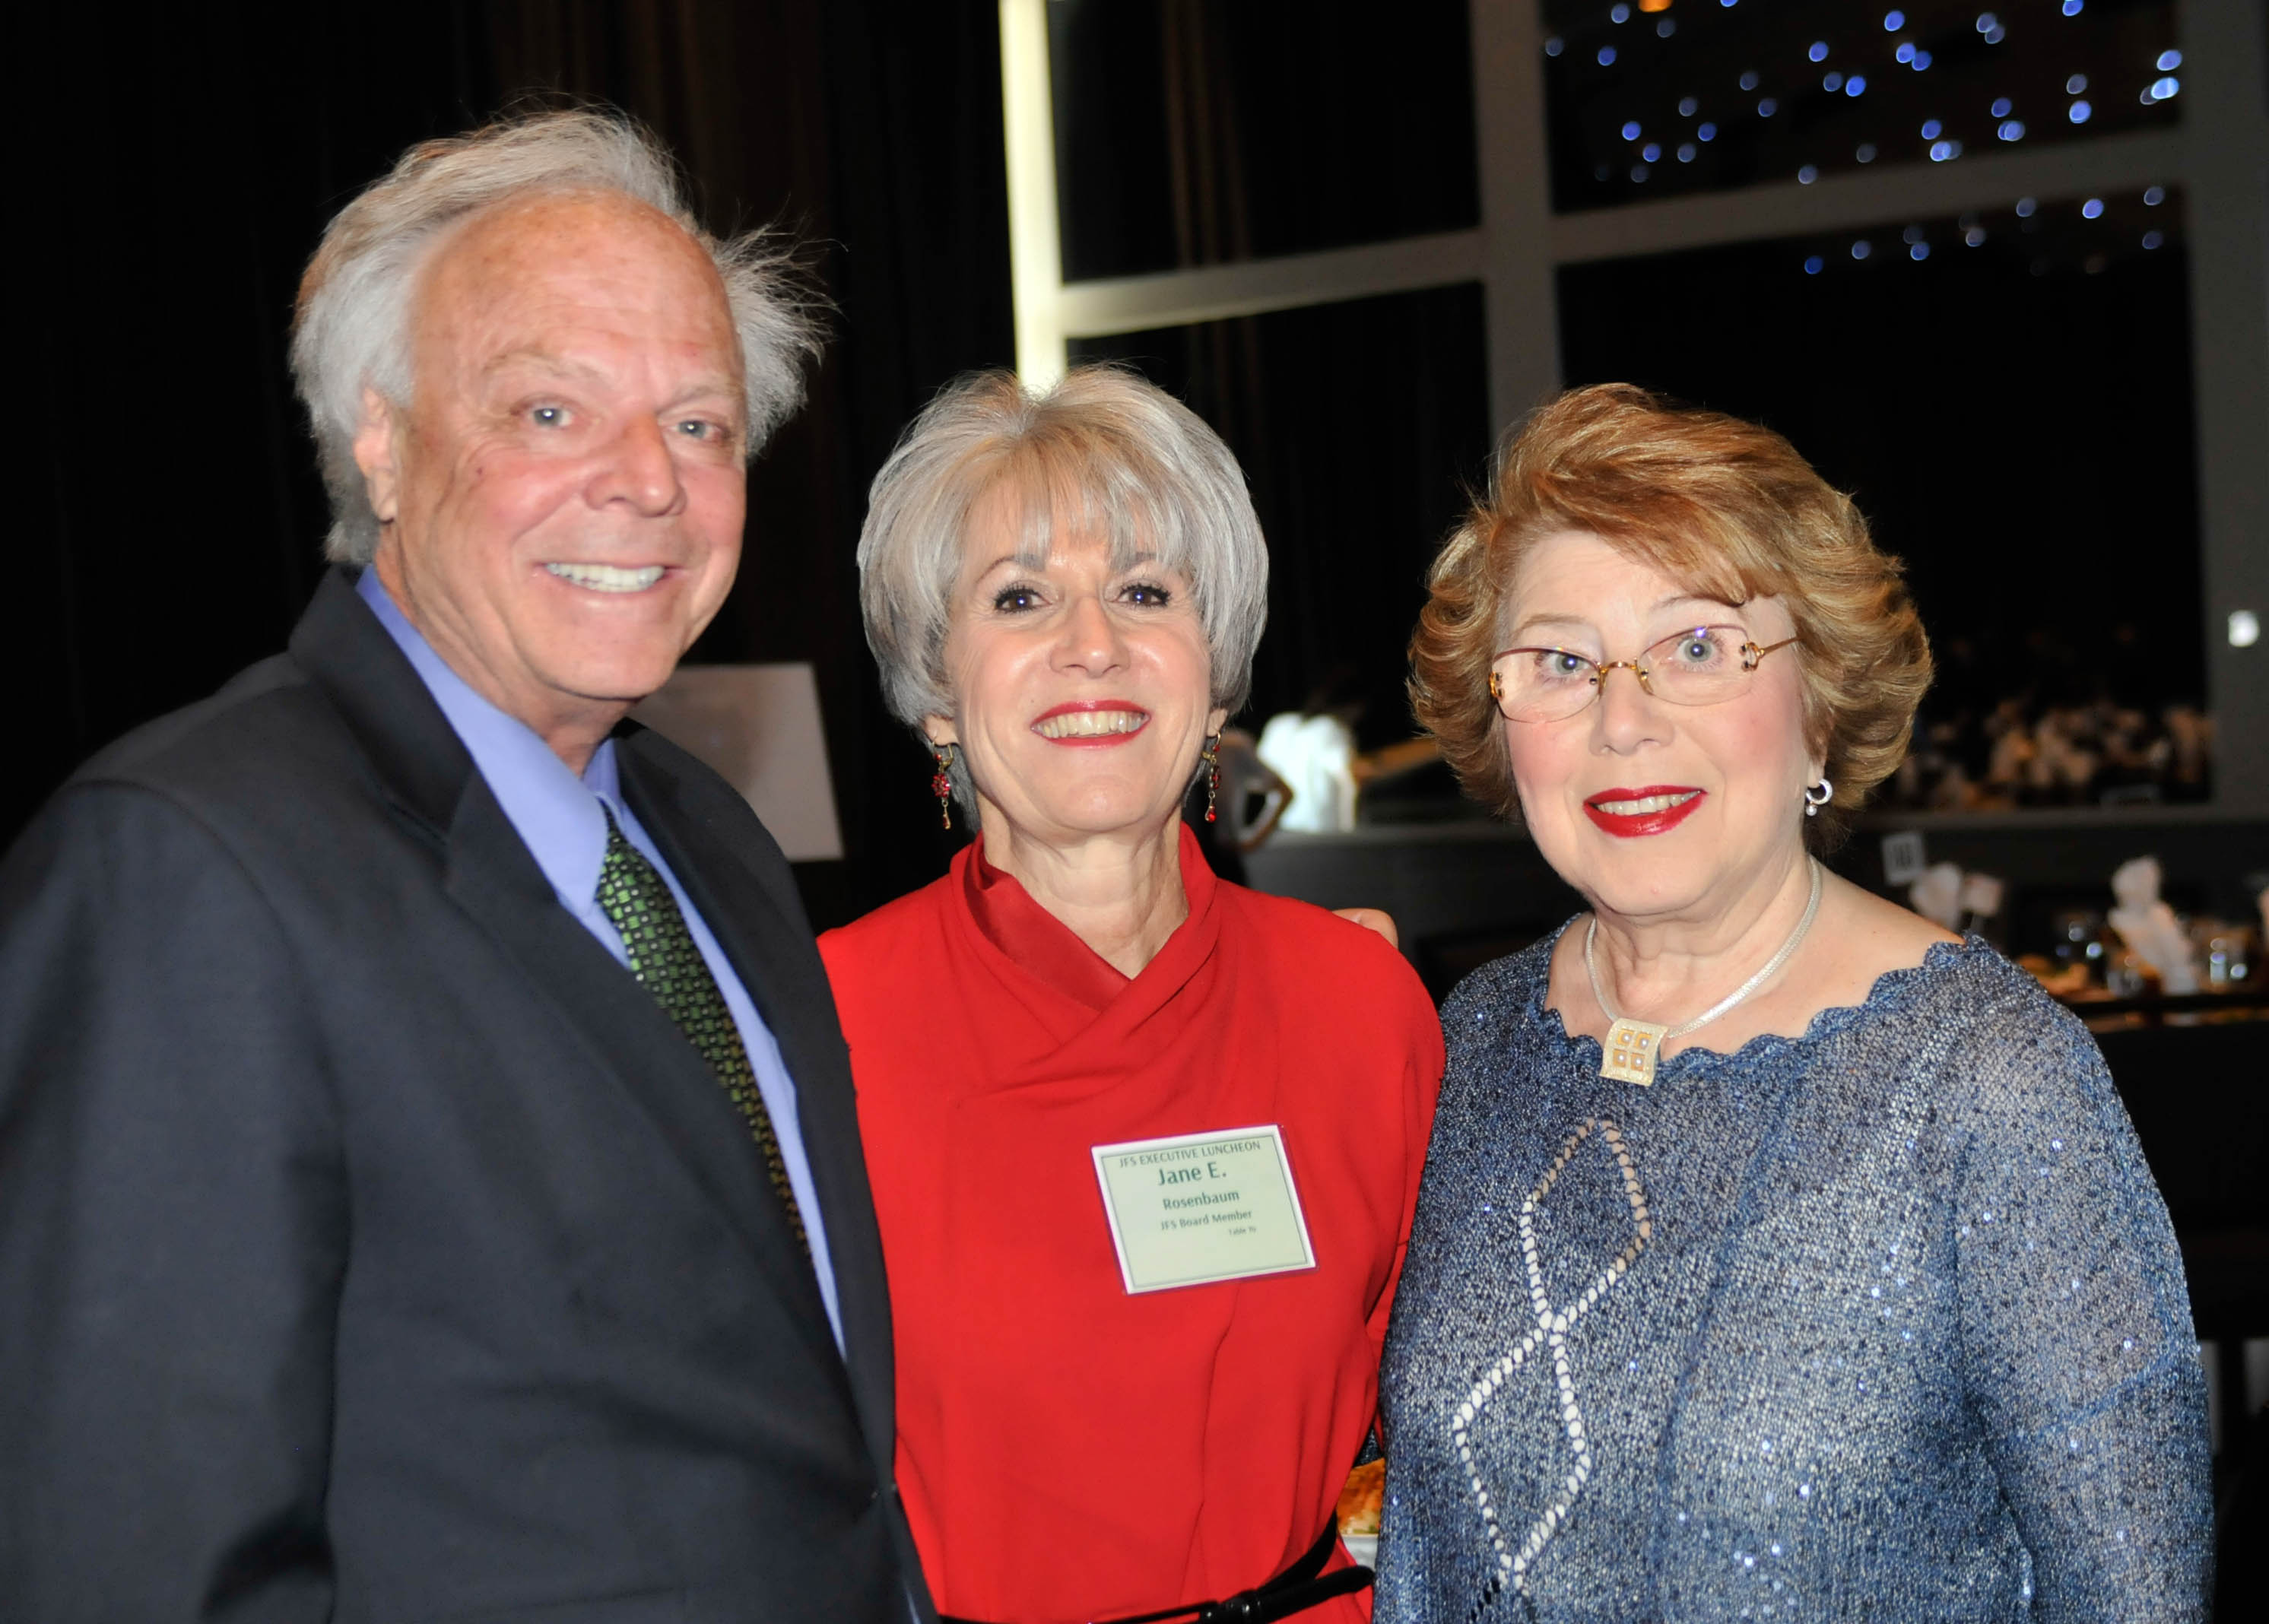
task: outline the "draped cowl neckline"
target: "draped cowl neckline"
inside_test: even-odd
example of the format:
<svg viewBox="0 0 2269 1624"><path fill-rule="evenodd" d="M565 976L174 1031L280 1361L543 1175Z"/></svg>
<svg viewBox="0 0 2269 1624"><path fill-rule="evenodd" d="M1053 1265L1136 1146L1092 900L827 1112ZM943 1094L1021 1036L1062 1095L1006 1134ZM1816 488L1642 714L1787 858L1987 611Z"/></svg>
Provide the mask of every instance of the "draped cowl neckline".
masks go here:
<svg viewBox="0 0 2269 1624"><path fill-rule="evenodd" d="M941 880L822 940L849 1045L891 1284L899 1380L898 1479L940 1610L957 1616L1042 1624L1140 1613L1254 1586L1306 1551L1325 1525L1375 1411L1377 1355L1423 1158L1442 1050L1431 1005L1408 966L1379 938L1316 908L1217 882L1186 831L1178 852L1189 914L1136 977L1120 977L972 845ZM1098 1147L1262 1126L1279 1129L1312 1242L1313 1267L1164 1290L1129 1292L1093 1155ZM1369 1610L1359 1598L1341 1598L1310 1613L1320 1624L1358 1624Z"/></svg>
<svg viewBox="0 0 2269 1624"><path fill-rule="evenodd" d="M1034 899L1016 878L985 858L981 835L956 856L952 867L953 923L970 955L1031 1017L1049 1041L1038 1045L1003 1034L1002 1059L1012 1053L1024 1064L1072 1061L1092 1047L1106 1052L1181 1000L1208 965L1218 943L1217 882L1191 829L1182 824L1178 859L1189 913L1140 974L1128 978ZM999 1080L1007 1083L1032 1079L1019 1066L1003 1068Z"/></svg>

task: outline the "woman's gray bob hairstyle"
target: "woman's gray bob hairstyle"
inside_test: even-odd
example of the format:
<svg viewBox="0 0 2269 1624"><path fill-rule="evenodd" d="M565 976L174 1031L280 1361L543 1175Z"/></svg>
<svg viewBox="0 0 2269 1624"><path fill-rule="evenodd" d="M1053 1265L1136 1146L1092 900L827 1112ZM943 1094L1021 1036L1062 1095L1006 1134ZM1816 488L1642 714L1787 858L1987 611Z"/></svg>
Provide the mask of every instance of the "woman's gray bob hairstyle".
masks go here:
<svg viewBox="0 0 2269 1624"><path fill-rule="evenodd" d="M654 208L686 230L716 265L741 342L749 455L802 403L803 364L820 351L819 300L805 291L795 269L792 245L762 229L721 240L702 229L688 208L675 163L655 137L626 116L610 111L575 107L506 118L469 134L418 144L331 220L303 277L296 302L291 358L297 388L310 414L334 517L325 554L339 563L368 563L380 534L351 447L362 419L365 386L399 407L412 399L410 316L416 286L428 251L449 228L498 203L537 194L617 192Z"/></svg>
<svg viewBox="0 0 2269 1624"><path fill-rule="evenodd" d="M1212 704L1234 714L1248 697L1252 661L1266 618L1268 553L1240 466L1216 433L1185 405L1143 379L1114 365L1075 367L1046 392L1032 393L1005 370L971 374L946 387L913 422L875 478L857 553L862 616L890 710L918 730L925 717L955 714L943 663L953 592L963 565L965 531L978 504L997 490L1021 504L1017 557L1039 568L1059 531L1108 542L1114 570L1149 558L1187 580L1209 649Z"/></svg>

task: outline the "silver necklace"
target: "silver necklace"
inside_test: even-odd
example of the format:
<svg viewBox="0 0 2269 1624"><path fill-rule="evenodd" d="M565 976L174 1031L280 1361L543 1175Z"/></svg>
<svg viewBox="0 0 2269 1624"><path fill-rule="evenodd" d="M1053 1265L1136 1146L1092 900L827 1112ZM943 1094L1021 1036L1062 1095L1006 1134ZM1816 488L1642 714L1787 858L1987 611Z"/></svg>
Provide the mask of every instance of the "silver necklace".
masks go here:
<svg viewBox="0 0 2269 1624"><path fill-rule="evenodd" d="M1810 861L1810 890L1806 910L1792 934L1767 962L1734 991L1699 1015L1672 1027L1618 1015L1609 1003L1597 971L1594 952L1598 919L1595 912L1588 926L1584 947L1584 959L1592 991L1608 1023L1600 1074L1602 1078L1644 1086L1652 1085L1662 1043L1691 1032L1719 1018L1765 984L1789 960L1814 922L1822 892L1822 870L1817 860Z"/></svg>

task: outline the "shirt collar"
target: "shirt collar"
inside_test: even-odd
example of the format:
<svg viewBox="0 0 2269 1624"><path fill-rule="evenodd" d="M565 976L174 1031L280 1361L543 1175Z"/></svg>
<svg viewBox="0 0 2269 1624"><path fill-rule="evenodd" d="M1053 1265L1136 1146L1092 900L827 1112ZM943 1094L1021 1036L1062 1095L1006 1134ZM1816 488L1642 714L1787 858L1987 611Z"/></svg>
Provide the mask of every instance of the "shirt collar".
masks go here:
<svg viewBox="0 0 2269 1624"><path fill-rule="evenodd" d="M396 605L372 567L364 569L356 589L416 670L564 905L580 912L595 895L608 838L602 801L623 815L614 740L602 740L580 779L532 729L480 695L441 658Z"/></svg>

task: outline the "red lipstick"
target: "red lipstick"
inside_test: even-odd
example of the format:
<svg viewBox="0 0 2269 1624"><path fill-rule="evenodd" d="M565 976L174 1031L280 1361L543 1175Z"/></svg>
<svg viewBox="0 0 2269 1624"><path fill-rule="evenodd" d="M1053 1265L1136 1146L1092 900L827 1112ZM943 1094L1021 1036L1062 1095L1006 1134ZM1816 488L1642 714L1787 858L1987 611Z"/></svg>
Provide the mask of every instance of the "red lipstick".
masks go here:
<svg viewBox="0 0 2269 1624"><path fill-rule="evenodd" d="M1677 826L1702 805L1707 793L1689 786L1653 786L1633 789L1615 787L1600 792L1583 801L1584 812L1599 829L1619 838L1636 838L1663 833ZM1663 808L1637 813L1615 814L1605 809L1603 803L1623 803L1677 795L1686 798Z"/></svg>

